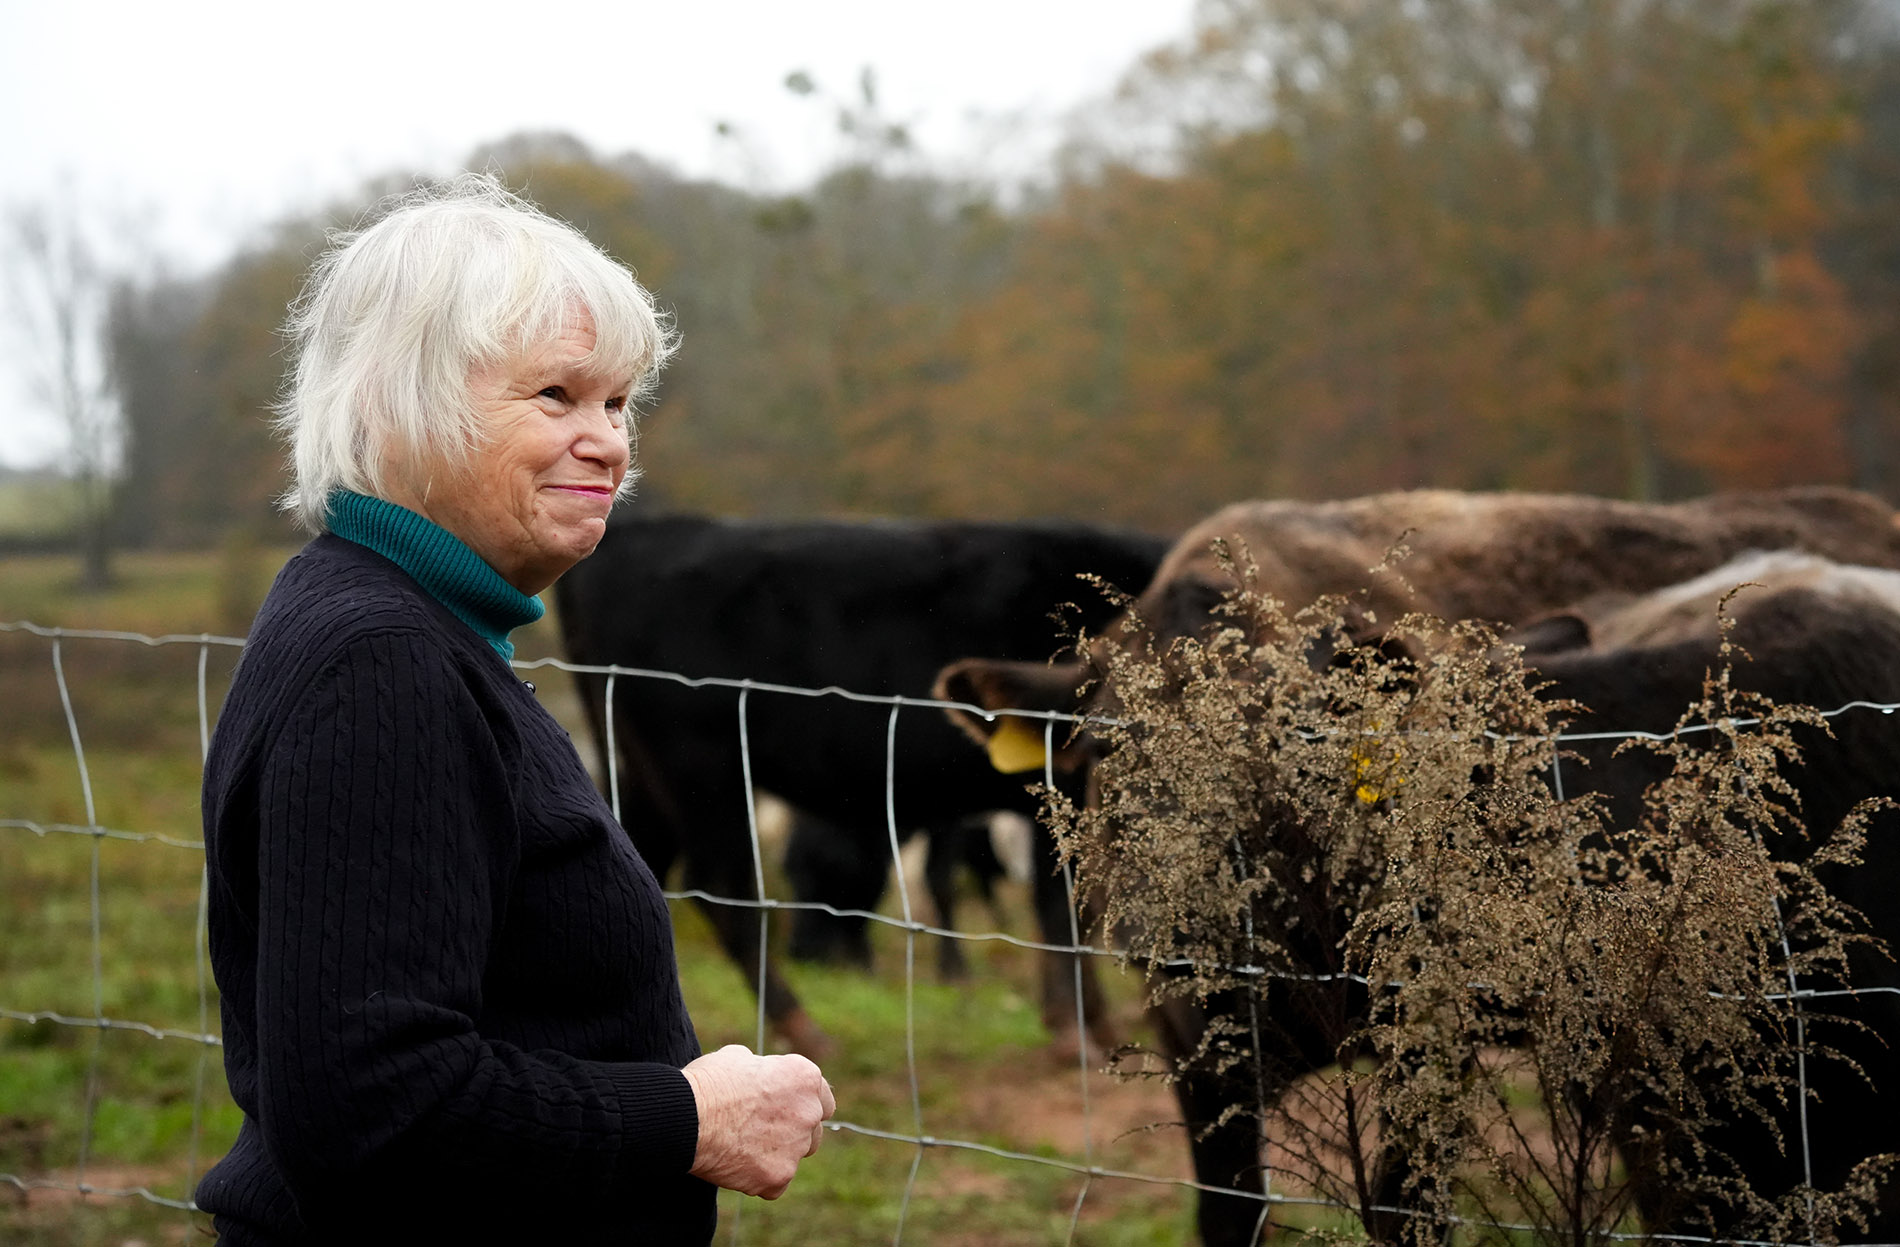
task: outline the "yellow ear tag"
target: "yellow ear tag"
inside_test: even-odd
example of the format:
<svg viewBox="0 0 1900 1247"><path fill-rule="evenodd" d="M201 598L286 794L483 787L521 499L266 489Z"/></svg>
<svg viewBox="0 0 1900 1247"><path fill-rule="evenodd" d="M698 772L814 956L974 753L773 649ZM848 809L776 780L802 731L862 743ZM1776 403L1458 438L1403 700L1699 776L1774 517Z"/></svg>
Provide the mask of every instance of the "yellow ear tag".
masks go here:
<svg viewBox="0 0 1900 1247"><path fill-rule="evenodd" d="M1395 794L1395 790L1406 782L1402 775L1390 780L1392 791L1388 791L1373 774L1376 768L1382 768L1390 775L1392 764L1396 764L1402 756L1402 750L1394 746L1386 759L1376 759L1355 744L1351 753L1355 770L1355 796L1364 805L1374 805ZM1374 741L1378 739L1379 723L1372 724Z"/></svg>
<svg viewBox="0 0 1900 1247"><path fill-rule="evenodd" d="M995 769L1005 774L1023 773L1043 767L1045 761L1044 734L1040 723L1034 724L1016 716L1003 716L987 744L988 755Z"/></svg>

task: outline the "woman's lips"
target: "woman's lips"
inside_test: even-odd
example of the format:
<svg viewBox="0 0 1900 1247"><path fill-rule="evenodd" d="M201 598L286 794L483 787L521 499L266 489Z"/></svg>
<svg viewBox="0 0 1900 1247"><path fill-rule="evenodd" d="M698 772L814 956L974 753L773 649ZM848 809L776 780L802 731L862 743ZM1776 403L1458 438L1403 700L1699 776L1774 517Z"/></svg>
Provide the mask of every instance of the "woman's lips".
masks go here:
<svg viewBox="0 0 1900 1247"><path fill-rule="evenodd" d="M604 514L614 504L615 490L609 486L581 485L554 485L547 487L552 491L590 504L592 509L597 510Z"/></svg>

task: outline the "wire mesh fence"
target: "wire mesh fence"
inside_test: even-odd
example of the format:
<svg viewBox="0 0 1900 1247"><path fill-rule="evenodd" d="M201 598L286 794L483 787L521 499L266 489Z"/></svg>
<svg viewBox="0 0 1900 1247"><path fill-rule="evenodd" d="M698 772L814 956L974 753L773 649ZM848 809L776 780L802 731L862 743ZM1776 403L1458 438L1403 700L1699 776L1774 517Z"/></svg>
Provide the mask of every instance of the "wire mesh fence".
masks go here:
<svg viewBox="0 0 1900 1247"><path fill-rule="evenodd" d="M24 1155L39 1163L0 1167L0 1187L24 1199L43 1193L87 1201L136 1201L191 1218L197 1211L189 1196L198 1178L231 1138L232 1111L214 1112L223 1085L215 992L206 956L203 841L173 821L168 827L108 826L102 818L89 758L87 725L73 694L72 643L186 651L194 654L197 761L207 754L218 701L214 666L228 666L244 642L210 634L159 636L0 622L0 631L41 640L76 783L81 819L62 821L0 805L0 835L85 846L82 894L38 897L84 931L84 982L47 989L45 980L26 973L0 975L0 1020L37 1032L57 1030L81 1036L85 1050L78 1132L69 1156L0 1151L0 1157ZM1179 1190L1184 1204L1195 1190L1214 1190L1176 1171L1148 1173L1103 1162L1091 1113L1091 1080L1099 1075L1084 1044L1074 1070L1083 1120L1080 1147L1069 1153L1007 1139L958 1137L935 1128L924 1096L916 1002L920 937L1074 955L1077 1034L1085 1033L1080 957L1114 959L1115 951L1087 942L1073 919L1068 943L1053 943L998 929L965 932L914 913L895 797L899 716L958 710L989 715L979 707L922 698L871 695L834 687L810 689L742 679L696 678L670 672L539 659L514 664L525 673L549 670L605 676L608 733L614 730L613 698L621 680L654 680L736 694L734 729L740 744L756 897L715 896L698 889L668 890L668 898L771 913L813 910L872 922L902 941L903 1074L908 1083L907 1129L853 1121L847 1109L829 1128L840 1143L895 1145L904 1151L892 1244L923 1242L911 1226L922 1166L931 1154L963 1154L1052 1171L1079 1182L1054 1242L1083 1242L1083 1217L1102 1182L1137 1183ZM766 839L751 788L750 699L759 694L847 701L887 707L883 794L896 914L768 895ZM107 953L108 846L177 857L198 879L190 911L172 916L188 925L192 962L188 999L167 1013L141 1015L124 1007L141 997L120 987L141 975L138 955L114 960ZM128 1169L105 1159L99 1140L111 1129L102 1077L109 1040L129 1038L189 1053L187 1060L163 1062L169 1108L185 1114L186 1155L157 1181L124 1180ZM1330 1209L1338 1206L1263 1182L1249 1197L1261 1202L1263 1226L1275 1208ZM1056 712L1004 711L1040 722L1044 736L1044 783L1054 786L1055 736L1077 720ZM30 1131L30 1104L0 1105L0 1148L8 1130ZM613 741L608 739L604 788L618 818L622 783ZM767 1047L768 1022L762 972L752 1022L754 1047ZM1830 718L1853 713L1893 715L1896 704L1855 701L1823 712ZM1560 737L1558 741L1657 738L1655 733L1630 731ZM746 1218L728 1218L725 1241L746 1242ZM1791 981L1788 996L1806 1000L1838 993L1810 991ZM1712 1239L1680 1234L1673 1240L1698 1244ZM1233 967L1241 973L1267 975L1265 967ZM36 990L49 990L58 1000L31 998ZM1561 763L1552 781L1562 796ZM1533 1228L1488 1222L1507 1231ZM195 816L195 787L185 805ZM15 1075L16 1088L33 1075Z"/></svg>

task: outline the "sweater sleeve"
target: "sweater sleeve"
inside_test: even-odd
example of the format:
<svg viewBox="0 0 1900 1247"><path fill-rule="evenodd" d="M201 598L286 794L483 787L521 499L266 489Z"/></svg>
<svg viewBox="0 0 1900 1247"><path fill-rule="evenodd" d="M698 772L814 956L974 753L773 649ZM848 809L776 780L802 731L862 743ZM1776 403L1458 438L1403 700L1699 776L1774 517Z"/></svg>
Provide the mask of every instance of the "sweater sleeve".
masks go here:
<svg viewBox="0 0 1900 1247"><path fill-rule="evenodd" d="M478 1034L484 967L499 933L519 845L509 767L474 695L427 635L390 632L360 638L293 700L258 772L257 1028L259 1123L269 1152L313 1229L336 1224L370 1200L398 1198L414 1212L436 1199L464 1209L510 1187L585 1205L683 1176L693 1163L698 1121L691 1089L680 1070L662 1063L585 1061L559 1052L524 1050Z"/></svg>

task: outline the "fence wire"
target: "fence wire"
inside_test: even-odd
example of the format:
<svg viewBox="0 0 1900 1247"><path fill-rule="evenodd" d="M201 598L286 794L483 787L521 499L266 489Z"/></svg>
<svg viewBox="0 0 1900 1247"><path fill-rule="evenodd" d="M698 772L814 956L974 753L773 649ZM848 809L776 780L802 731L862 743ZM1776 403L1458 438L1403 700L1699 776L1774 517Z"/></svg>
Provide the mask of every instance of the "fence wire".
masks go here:
<svg viewBox="0 0 1900 1247"><path fill-rule="evenodd" d="M1133 1182L1258 1200L1263 1208L1255 1235L1265 1230L1276 1206L1342 1210L1335 1202L1273 1190L1270 1166L1263 1164L1259 1191L1236 1191L1176 1176L1116 1169L1095 1163L1088 1044L1083 1041L1078 1071L1084 1124L1082 1157L1061 1157L928 1133L916 1047L916 940L922 936L1070 955L1074 965L1077 1034L1086 1039L1082 958L1121 959L1118 952L1083 942L1075 914L1072 876L1063 868L1070 906L1070 943L1054 944L999 931L963 932L921 921L912 912L896 807L896 733L900 713L956 710L991 720L1006 715L1040 722L1043 728L1044 782L1052 788L1055 728L1113 721L1052 711L998 710L938 699L866 694L836 686L808 688L748 679L698 677L640 667L587 665L546 658L514 662L516 668L603 676L608 800L618 820L622 804L613 710L618 681L628 678L669 682L691 688L737 691L737 719L756 897L723 897L697 889L666 890L669 901L692 901L755 911L760 919L760 965L755 1022L756 1048L766 1045L765 974L768 919L774 911L812 911L873 922L900 933L904 940L905 1054L913 1130L906 1134L839 1119L827 1124L832 1134L900 1144L913 1148L892 1245L902 1247L923 1161L934 1150L968 1153L1065 1172L1082 1178L1062 1242L1074 1247L1083 1210L1098 1179ZM884 809L900 915L766 896L764 847L753 789L748 700L756 692L888 706L884 766ZM49 640L52 672L77 770L85 824L0 816L0 831L19 831L41 839L68 836L89 838L88 891L91 1015L22 1008L0 997L0 1020L90 1031L83 1127L72 1179L0 1172L0 1185L28 1195L39 1190L102 1199L134 1199L183 1213L200 1212L194 1202L165 1196L143 1185L106 1185L89 1182L100 1102L101 1043L107 1033L123 1032L199 1046L191 1086L191 1117L186 1191L193 1189L202 1170L209 1060L223 1040L210 1026L211 984L206 955L207 878L201 867L193 936L197 1023L196 1030L107 1016L100 844L116 841L203 854L204 841L172 834L101 826L82 732L65 667L65 641L115 642L150 647L195 646L199 764L208 754L212 723L207 674L212 650L242 648L243 639L209 634L148 634L0 621L0 633L22 633ZM1716 725L1690 725L1675 732L1611 731L1557 734L1555 743L1635 739L1658 740L1715 729ZM1896 986L1830 990L1802 989L1790 978L1789 991L1766 999L1797 1001L1900 992ZM1777 1242L1615 1232L1609 1240L1786 1247ZM1821 713L1828 720L1859 709L1892 716L1900 704L1855 700ZM1290 975L1250 965L1223 968L1240 975L1367 981L1362 976ZM1488 1221L1463 1223L1514 1233L1535 1233L1533 1226ZM726 1217L734 1244L743 1242L743 1215ZM1560 753L1551 777L1558 800L1564 795ZM1800 1122L1804 1155L1808 1145L1805 1100ZM1726 726L1751 726L1755 720L1734 719ZM1143 969L1186 966L1173 960ZM1381 1211L1415 1216L1407 1209L1376 1208Z"/></svg>

